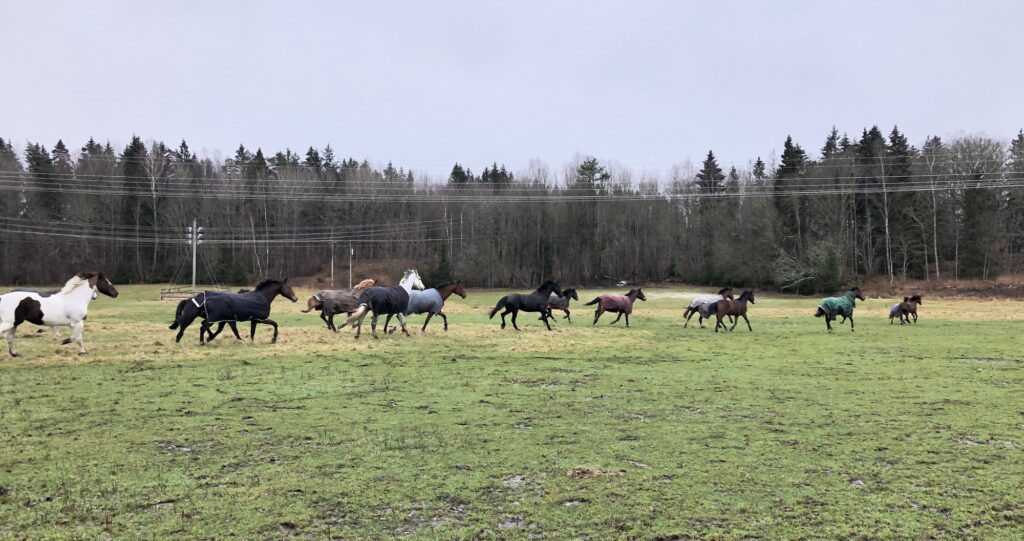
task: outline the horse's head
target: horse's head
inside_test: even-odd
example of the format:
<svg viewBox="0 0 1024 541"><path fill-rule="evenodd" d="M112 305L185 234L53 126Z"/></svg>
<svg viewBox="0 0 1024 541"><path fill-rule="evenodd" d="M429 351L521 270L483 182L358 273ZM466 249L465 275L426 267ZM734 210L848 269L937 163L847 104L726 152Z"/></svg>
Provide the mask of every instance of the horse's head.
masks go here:
<svg viewBox="0 0 1024 541"><path fill-rule="evenodd" d="M855 298L862 301L866 301L865 297L863 293L860 289L859 287L853 287L850 291L854 294Z"/></svg>
<svg viewBox="0 0 1024 541"><path fill-rule="evenodd" d="M292 288L288 283L288 277L282 280L268 279L260 283L254 289L258 292L267 290L274 291L272 288L276 288L276 292L293 302L297 302L298 298ZM273 300L272 296L268 299Z"/></svg>
<svg viewBox="0 0 1024 541"><path fill-rule="evenodd" d="M400 283L401 286L419 290L424 290L425 286L422 281L421 277L416 269L409 269L404 273Z"/></svg>
<svg viewBox="0 0 1024 541"><path fill-rule="evenodd" d="M917 304L923 304L921 296L922 295L916 294L909 298L909 302L913 302Z"/></svg>
<svg viewBox="0 0 1024 541"><path fill-rule="evenodd" d="M718 293L723 299L727 298L732 300L733 296L733 289L730 287L726 287L721 289Z"/></svg>
<svg viewBox="0 0 1024 541"><path fill-rule="evenodd" d="M643 292L641 288L637 288L630 291L626 296L632 297L638 300L646 301L646 297Z"/></svg>
<svg viewBox="0 0 1024 541"><path fill-rule="evenodd" d="M103 272L90 272L88 273L80 273L78 276L83 279L88 280L89 285L94 291L94 298L96 297L95 292L99 292L112 298L116 298L119 294L117 289L105 275Z"/></svg>
<svg viewBox="0 0 1024 541"><path fill-rule="evenodd" d="M575 300L579 300L578 294L576 288L568 288L563 290L563 295L561 296L571 299Z"/></svg>
<svg viewBox="0 0 1024 541"><path fill-rule="evenodd" d="M464 287L461 280L456 280L453 285L452 292L458 295L462 298L465 299L467 295L466 294Z"/></svg>
<svg viewBox="0 0 1024 541"><path fill-rule="evenodd" d="M740 301L747 300L752 304L756 304L754 297L754 294L752 290L747 290L743 292L738 300Z"/></svg>

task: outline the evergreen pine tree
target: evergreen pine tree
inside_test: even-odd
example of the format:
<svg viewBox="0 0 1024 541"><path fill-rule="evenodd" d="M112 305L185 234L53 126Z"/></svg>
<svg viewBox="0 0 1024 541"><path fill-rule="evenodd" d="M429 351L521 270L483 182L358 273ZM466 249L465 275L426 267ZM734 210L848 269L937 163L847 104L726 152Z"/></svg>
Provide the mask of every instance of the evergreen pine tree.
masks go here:
<svg viewBox="0 0 1024 541"><path fill-rule="evenodd" d="M721 192L724 188L724 181L726 178L718 164L713 152L709 150L708 154L702 164L702 168L696 176L697 180L697 184L702 193L714 193Z"/></svg>

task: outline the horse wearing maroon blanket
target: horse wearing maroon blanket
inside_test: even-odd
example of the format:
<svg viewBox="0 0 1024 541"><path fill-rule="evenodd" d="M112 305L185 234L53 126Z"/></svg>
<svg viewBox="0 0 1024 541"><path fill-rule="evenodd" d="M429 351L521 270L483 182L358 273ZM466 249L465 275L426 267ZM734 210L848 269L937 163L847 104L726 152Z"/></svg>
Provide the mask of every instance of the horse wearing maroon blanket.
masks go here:
<svg viewBox="0 0 1024 541"><path fill-rule="evenodd" d="M595 325L604 312L618 313L618 317L611 324L617 323L624 315L626 319L626 327L630 327L629 320L629 315L631 314L634 302L638 299L646 302L646 298L640 288L632 289L625 295L613 295L607 294L599 296L592 301L586 304L587 306L597 304L593 325Z"/></svg>

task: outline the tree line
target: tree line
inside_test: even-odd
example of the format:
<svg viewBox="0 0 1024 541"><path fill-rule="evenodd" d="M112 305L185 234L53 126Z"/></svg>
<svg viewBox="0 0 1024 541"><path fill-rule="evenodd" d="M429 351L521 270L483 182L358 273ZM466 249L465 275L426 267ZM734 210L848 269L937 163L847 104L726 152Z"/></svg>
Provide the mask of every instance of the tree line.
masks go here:
<svg viewBox="0 0 1024 541"><path fill-rule="evenodd" d="M539 162L514 173L496 162L478 174L456 163L447 179L418 178L409 170L338 157L330 146L309 149L302 155L287 149L270 155L241 146L223 162L196 155L184 140L175 146L134 136L122 149L91 139L74 152L60 139L50 148L34 141L16 149L10 140L0 139L0 281L11 284L59 282L81 269L106 269L116 283L183 283L189 279L191 252L184 232L195 217L205 230L199 265L201 282L239 285L266 277L327 275L331 252L337 252L340 270L351 246L358 261L373 261L383 273L416 264L434 282L457 276L473 286L528 287L552 276L567 284L669 280L758 287L805 293L835 290L863 276L899 279L982 278L1020 272L1024 247L1024 130L1007 143L986 137L928 138L916 148L897 127L887 134L872 126L853 139L833 128L818 151L809 151L788 137L777 160L758 157L745 167L724 169L711 150L699 166L679 165L665 176L652 176L584 155L557 171Z"/></svg>

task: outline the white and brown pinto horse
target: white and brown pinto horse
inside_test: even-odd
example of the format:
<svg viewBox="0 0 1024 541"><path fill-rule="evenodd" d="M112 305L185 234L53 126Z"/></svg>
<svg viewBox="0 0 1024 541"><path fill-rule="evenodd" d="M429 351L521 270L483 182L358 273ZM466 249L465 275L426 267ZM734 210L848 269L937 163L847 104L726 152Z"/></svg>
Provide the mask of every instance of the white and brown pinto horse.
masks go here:
<svg viewBox="0 0 1024 541"><path fill-rule="evenodd" d="M102 272L82 272L70 279L60 291L51 294L23 291L12 292L0 296L0 333L5 335L9 348L9 353L13 356L19 355L14 345L14 337L17 326L26 321L36 325L53 327L62 326L70 326L72 332L69 338L64 339L63 344L78 343L80 355L86 353L83 343L82 335L89 305L99 292L112 298L118 297L118 291Z"/></svg>

